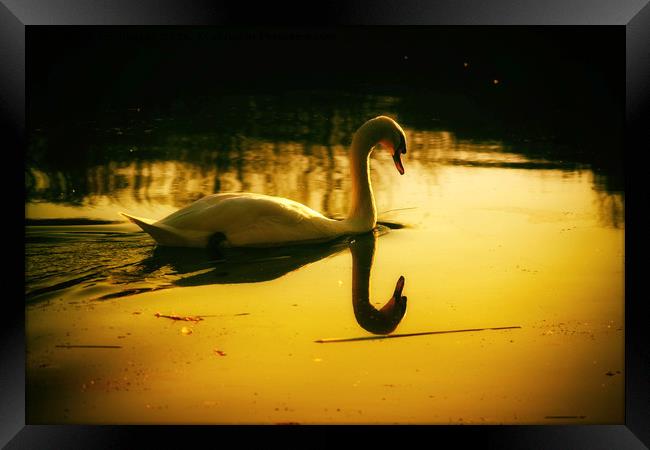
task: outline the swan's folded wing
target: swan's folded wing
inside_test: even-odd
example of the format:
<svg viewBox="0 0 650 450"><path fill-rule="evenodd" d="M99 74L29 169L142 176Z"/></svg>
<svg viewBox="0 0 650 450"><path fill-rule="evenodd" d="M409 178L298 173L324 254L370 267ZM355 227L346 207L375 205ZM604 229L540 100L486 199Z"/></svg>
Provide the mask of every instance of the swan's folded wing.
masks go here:
<svg viewBox="0 0 650 450"><path fill-rule="evenodd" d="M229 219L224 231L231 245L240 246L271 243L280 244L290 242L321 239L329 237L327 230L321 225L326 218L317 212L299 203L290 200L273 197L258 197L225 201L220 206L225 217Z"/></svg>
<svg viewBox="0 0 650 450"><path fill-rule="evenodd" d="M306 206L294 201L278 197L246 193L238 194L220 194L204 198L153 224L169 230L181 230L184 235L191 233L202 233L207 236L218 232L226 235L228 246L250 246L260 244L282 244L288 242L322 239L331 237L331 230L327 229L327 219L319 213Z"/></svg>
<svg viewBox="0 0 650 450"><path fill-rule="evenodd" d="M206 214L215 214L220 215L218 209L219 204L227 199L244 197L248 195L241 193L220 193L205 196L198 200L180 209L164 218L160 222L169 226L182 228L199 222L195 219L198 217L201 218ZM214 212L208 213L209 209Z"/></svg>

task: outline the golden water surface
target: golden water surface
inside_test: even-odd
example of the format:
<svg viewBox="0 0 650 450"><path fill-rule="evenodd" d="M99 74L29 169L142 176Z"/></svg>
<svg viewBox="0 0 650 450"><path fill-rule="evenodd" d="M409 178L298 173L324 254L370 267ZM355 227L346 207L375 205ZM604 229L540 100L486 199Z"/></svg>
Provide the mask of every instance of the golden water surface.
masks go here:
<svg viewBox="0 0 650 450"><path fill-rule="evenodd" d="M494 141L465 140L448 131L416 131L403 124L409 143L404 176L397 174L389 154L376 151L371 160L371 175L381 226L374 234L320 246L224 255L156 248L150 237L128 223L56 224L26 227L27 423L143 424L148 423L234 424L321 423L419 424L624 423L624 232L622 194L601 189L591 168L525 156L525 151ZM87 218L115 221L120 211L157 219L206 194L218 191L250 191L293 198L336 218L347 213L348 186L347 148L241 138L234 163L219 167L211 163L220 150L205 144L204 162L175 159L125 160L87 167L84 184L94 187L77 202L61 202L42 196L26 203L27 218ZM45 192L66 182L63 176L33 168L34 192ZM400 277L404 278L403 292L391 300ZM189 136L187 145L201 146L201 136ZM398 336L408 334L443 331L458 332Z"/></svg>

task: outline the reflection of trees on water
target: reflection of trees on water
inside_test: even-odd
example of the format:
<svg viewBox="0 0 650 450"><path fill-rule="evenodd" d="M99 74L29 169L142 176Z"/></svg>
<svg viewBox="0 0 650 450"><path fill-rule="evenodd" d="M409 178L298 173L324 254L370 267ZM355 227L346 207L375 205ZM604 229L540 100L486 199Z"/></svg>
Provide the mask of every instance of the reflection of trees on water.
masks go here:
<svg viewBox="0 0 650 450"><path fill-rule="evenodd" d="M300 180L320 186L333 186L327 178L334 172L321 169L328 167L336 172L346 172L332 161L349 142L359 124L378 113L387 113L396 100L388 97L353 98L345 108L324 97L316 99L311 104L304 96L299 101L288 94L281 99L271 96L250 97L244 104L241 97L223 97L218 115L210 112L197 120L142 120L135 113L120 127L102 127L96 123L75 124L65 128L32 131L27 161L26 182L28 200L62 203L75 206L103 201L97 197L119 200L130 196L134 201L161 202L180 206L205 194L229 190L252 190L258 186L260 191L278 195L300 192L307 196L311 189L291 189ZM327 191L325 204L339 201L333 192ZM173 162L176 168L169 168L169 162ZM320 207L314 200L310 204Z"/></svg>
<svg viewBox="0 0 650 450"><path fill-rule="evenodd" d="M622 173L617 173L614 177L609 174L605 174L600 170L594 170L594 190L596 195L597 207L601 217L601 222L618 228L623 228L625 220L625 204L624 185Z"/></svg>
<svg viewBox="0 0 650 450"><path fill-rule="evenodd" d="M289 97L286 102L271 96L250 97L244 105L241 98L225 98L220 116L208 114L197 123L166 120L148 122L135 118L125 126L102 129L94 124L85 124L79 134L58 132L33 133L27 163L26 180L28 200L61 203L75 206L92 205L108 201L120 204L162 204L179 207L210 193L230 191L252 191L292 198L332 216L341 216L347 212L349 183L347 152L352 135L360 123L376 114L388 114L397 118L398 100L390 97L361 97L344 108L333 103L311 104L303 98L301 107L296 107L298 100ZM576 162L561 161L538 145L462 139L450 131L416 130L406 127L409 144L408 163L421 165L428 179L423 181L430 185L436 184L436 171L442 165L561 170L569 175L586 167ZM603 216L612 216L611 224L621 223L620 183L605 174L596 174L594 185L605 209ZM381 155L374 157L372 174L376 196L391 198L392 163Z"/></svg>
<svg viewBox="0 0 650 450"><path fill-rule="evenodd" d="M601 223L616 228L624 228L625 223L624 198L623 194L610 194L604 191L595 190L595 198L597 209L599 212L599 219Z"/></svg>

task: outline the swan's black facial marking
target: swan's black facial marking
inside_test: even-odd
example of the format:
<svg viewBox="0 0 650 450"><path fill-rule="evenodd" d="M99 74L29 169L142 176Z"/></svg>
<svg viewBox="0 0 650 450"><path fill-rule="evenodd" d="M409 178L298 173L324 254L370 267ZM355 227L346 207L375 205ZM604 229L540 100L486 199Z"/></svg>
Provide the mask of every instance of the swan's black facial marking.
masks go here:
<svg viewBox="0 0 650 450"><path fill-rule="evenodd" d="M403 133L399 133L399 141L398 146L394 148L393 153L393 159L398 172L402 175L405 173L403 165L401 161L401 154L406 154L406 145L405 138Z"/></svg>
<svg viewBox="0 0 650 450"><path fill-rule="evenodd" d="M396 167L401 176L405 173L403 165L401 161L401 153L405 153L405 149L400 149L399 147L393 151L393 159Z"/></svg>
<svg viewBox="0 0 650 450"><path fill-rule="evenodd" d="M406 144L404 135L400 133L399 140L399 144L396 151L397 153L406 154Z"/></svg>

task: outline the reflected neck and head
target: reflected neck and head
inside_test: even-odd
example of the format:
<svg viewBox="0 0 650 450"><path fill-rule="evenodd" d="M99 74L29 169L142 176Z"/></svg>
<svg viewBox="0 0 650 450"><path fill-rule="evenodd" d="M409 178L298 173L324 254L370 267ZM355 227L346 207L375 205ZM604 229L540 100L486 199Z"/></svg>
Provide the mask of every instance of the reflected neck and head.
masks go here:
<svg viewBox="0 0 650 450"><path fill-rule="evenodd" d="M404 287L404 277L399 278L393 295L382 308L376 309L372 304L370 298L370 277L376 245L377 238L373 232L357 236L351 243L350 247L353 263L352 300L355 317L360 326L373 334L384 335L393 332L404 316L406 311L407 298L401 294Z"/></svg>

